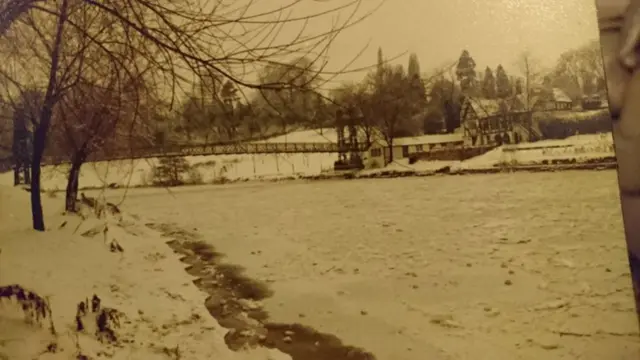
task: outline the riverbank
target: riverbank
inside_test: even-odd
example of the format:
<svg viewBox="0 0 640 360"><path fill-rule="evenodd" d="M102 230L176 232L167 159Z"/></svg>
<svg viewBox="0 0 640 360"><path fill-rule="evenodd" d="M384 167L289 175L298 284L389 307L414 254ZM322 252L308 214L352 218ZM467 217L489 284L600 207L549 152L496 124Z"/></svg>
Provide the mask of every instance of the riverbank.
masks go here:
<svg viewBox="0 0 640 360"><path fill-rule="evenodd" d="M503 165L487 167L457 167L449 165L432 166L430 170L416 170L411 168L399 169L381 169L358 171L327 172L315 175L282 176L265 179L251 179L247 178L212 182L213 183L186 184L181 186L222 185L243 184L252 182L259 183L269 182L274 183L308 181L375 179L389 179L407 177L458 176L484 174L514 173L525 172L533 173L569 171L593 171L614 170L618 168L614 157L608 157L584 162L577 162L569 160L551 163L543 163L523 165ZM102 185L96 186L86 185L80 186L80 190L101 190L106 188L115 189L122 187L134 189L157 188L161 186L141 184L126 186L113 183L109 186ZM44 186L42 192L51 194L52 197L57 193L63 193L64 189L56 188L51 189Z"/></svg>
<svg viewBox="0 0 640 360"><path fill-rule="evenodd" d="M418 161L414 163L409 158L397 159L383 168L362 170L357 172L334 172L333 167L337 154L272 154L250 155L200 156L184 157L188 169L182 169L178 182L189 185L243 183L252 181L265 182L275 182L295 180L315 180L349 178L390 178L404 176L428 176L445 173L455 175L507 172L530 171L594 170L614 167L613 141L610 134L577 135L563 140L551 140L502 146L465 161ZM143 159L88 163L82 166L78 185L84 190L120 187L124 188L151 187L161 182L155 175L159 166L172 166L161 163L160 159ZM46 166L42 168L42 190L54 192L64 190L67 184L68 164L56 167ZM2 173L0 177L0 183L9 186L13 184L13 173ZM311 142L329 139L302 132L296 134ZM297 139L291 133L289 139Z"/></svg>
<svg viewBox="0 0 640 360"><path fill-rule="evenodd" d="M445 166L436 170L425 171L411 170L386 170L363 172L350 172L302 177L305 180L318 180L337 179L341 178L348 179L398 178L399 177L425 177L439 175L461 175L484 174L510 173L519 172L551 172L577 170L590 170L594 171L616 169L618 164L614 161L599 161L580 163L570 162L566 163L546 164L519 165L472 168L453 168L449 166Z"/></svg>
<svg viewBox="0 0 640 360"><path fill-rule="evenodd" d="M104 357L120 360L131 359L162 359L285 360L290 358L277 350L258 348L231 351L223 341L228 331L211 317L204 305L205 296L193 283L193 278L184 272L182 265L158 234L139 224L136 218L115 212L105 219L96 219L90 209L83 209L83 216L61 215L61 199L43 199L49 231L37 232L31 230L28 192L0 186L0 301L0 359L93 359Z"/></svg>
<svg viewBox="0 0 640 360"><path fill-rule="evenodd" d="M260 302L274 295L267 284L244 275L244 269L240 266L224 262L224 255L217 252L211 244L204 241L198 233L181 229L175 225L148 223L147 227L160 232L168 239L167 244L178 254L182 255L180 261L187 265L186 272L198 278L194 281L197 287L209 295L205 301L208 311L221 325L230 330L225 337L226 345L232 350L260 346L278 350L291 356L292 360L375 360L374 355L362 349L344 344L335 336L319 332L310 327L304 325L305 314L299 314L300 322L288 324L272 322Z"/></svg>

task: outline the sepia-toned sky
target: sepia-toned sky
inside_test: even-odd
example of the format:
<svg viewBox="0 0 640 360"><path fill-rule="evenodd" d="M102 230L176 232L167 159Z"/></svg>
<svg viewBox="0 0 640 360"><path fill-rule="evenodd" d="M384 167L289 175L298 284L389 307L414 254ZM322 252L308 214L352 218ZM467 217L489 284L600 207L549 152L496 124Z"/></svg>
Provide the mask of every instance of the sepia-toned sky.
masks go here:
<svg viewBox="0 0 640 360"><path fill-rule="evenodd" d="M375 64L377 47L382 47L386 57L391 57L406 52L415 52L419 57L422 72L428 73L432 69L458 58L463 48L467 49L475 60L480 71L488 65L494 68L501 63L508 70L516 71L515 64L519 54L527 49L546 66L552 66L554 61L562 52L598 37L595 4L593 0L387 0L378 11L358 25L341 34L330 49L331 69L338 69L350 61L368 43L368 48L351 67L355 68ZM334 6L348 0L307 0L298 10L313 12L327 6ZM360 13L379 4L380 0L364 0L364 6ZM363 73L342 75L341 80L357 80L363 77ZM319 28L330 25L330 18L315 22L311 25ZM397 61L405 64L408 59L408 54Z"/></svg>

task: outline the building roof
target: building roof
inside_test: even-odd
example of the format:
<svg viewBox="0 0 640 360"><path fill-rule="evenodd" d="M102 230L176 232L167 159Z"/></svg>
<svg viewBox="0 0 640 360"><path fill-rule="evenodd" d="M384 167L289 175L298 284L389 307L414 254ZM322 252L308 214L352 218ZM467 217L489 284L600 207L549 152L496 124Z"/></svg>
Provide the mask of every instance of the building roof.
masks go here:
<svg viewBox="0 0 640 360"><path fill-rule="evenodd" d="M562 90L558 88L553 88L552 90L552 94L554 101L558 102L573 103L573 102L569 96Z"/></svg>
<svg viewBox="0 0 640 360"><path fill-rule="evenodd" d="M502 112L504 103L497 99L476 98L468 97L466 99L471 107L474 111L478 117L482 118L497 115Z"/></svg>
<svg viewBox="0 0 640 360"><path fill-rule="evenodd" d="M523 95L517 95L506 99L491 99L476 97L468 97L465 99L470 105L478 117L485 118L498 115L504 112L510 112L512 113L526 111L526 97ZM531 108L537 100L537 97L531 96L529 100Z"/></svg>

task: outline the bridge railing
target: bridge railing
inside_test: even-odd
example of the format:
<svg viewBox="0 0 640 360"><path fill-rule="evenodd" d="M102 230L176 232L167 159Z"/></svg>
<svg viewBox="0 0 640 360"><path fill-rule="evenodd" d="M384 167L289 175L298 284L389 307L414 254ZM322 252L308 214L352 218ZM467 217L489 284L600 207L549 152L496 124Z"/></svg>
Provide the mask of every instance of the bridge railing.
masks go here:
<svg viewBox="0 0 640 360"><path fill-rule="evenodd" d="M205 145L183 147L180 152L184 156L209 155L251 154L302 153L337 153L341 151L349 151L352 147L345 147L341 148L338 144L334 143L244 143L242 144L227 144ZM358 146L360 151L365 151L367 147L363 144Z"/></svg>
<svg viewBox="0 0 640 360"><path fill-rule="evenodd" d="M330 153L347 152L355 150L351 145L340 146L336 143L259 143L240 143L189 145L184 146L178 145L172 145L160 148L156 147L142 147L134 149L119 149L113 150L106 154L95 153L90 156L88 161L109 161L148 158L162 157L185 156L228 155L253 154L312 153ZM69 163L69 156L44 156L42 163L44 165L57 165ZM10 168L11 159L2 159L6 161L0 162L0 170L6 167L5 171ZM358 144L357 150L362 152L367 150L366 144Z"/></svg>

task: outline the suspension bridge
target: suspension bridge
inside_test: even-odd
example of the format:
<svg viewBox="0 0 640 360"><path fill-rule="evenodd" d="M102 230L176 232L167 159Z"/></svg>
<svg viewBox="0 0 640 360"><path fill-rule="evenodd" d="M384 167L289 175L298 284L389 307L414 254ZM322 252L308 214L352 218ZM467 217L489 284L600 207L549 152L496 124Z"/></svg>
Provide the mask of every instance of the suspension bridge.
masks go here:
<svg viewBox="0 0 640 360"><path fill-rule="evenodd" d="M336 169L362 168L361 154L368 150L368 144L358 141L357 131L353 119L340 120L336 126L337 142L278 142L256 141L241 141L220 143L188 144L167 144L152 146L134 147L111 149L106 154L96 153L90 154L87 161L91 162L142 159L170 157L197 156L245 155L278 154L337 153L337 159L334 165ZM24 128L23 131L14 132L14 150L12 156L4 159L0 159L0 172L14 169L17 180L21 171L25 172L26 179L30 161L31 134ZM42 161L42 165L58 165L70 163L70 157L67 153L66 156L45 156Z"/></svg>

